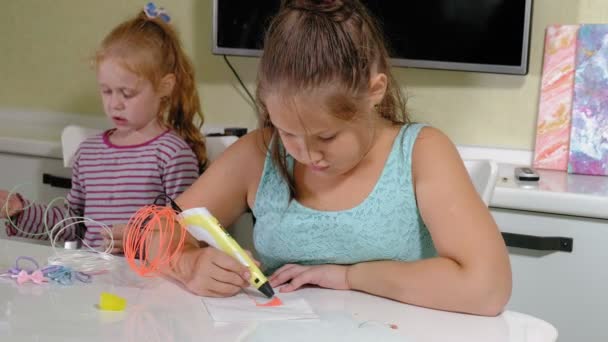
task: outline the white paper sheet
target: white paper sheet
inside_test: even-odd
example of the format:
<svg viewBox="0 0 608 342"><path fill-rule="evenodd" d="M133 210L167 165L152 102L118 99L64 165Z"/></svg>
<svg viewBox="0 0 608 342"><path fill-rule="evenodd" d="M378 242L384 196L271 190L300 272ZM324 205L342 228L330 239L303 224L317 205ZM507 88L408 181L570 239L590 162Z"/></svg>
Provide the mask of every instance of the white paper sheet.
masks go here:
<svg viewBox="0 0 608 342"><path fill-rule="evenodd" d="M275 296L279 297L284 305L273 307L256 306L256 302L260 303L264 303L269 300L256 290L252 288L249 288L232 297L224 298L219 298L203 297L202 300L214 322L236 322L259 321L287 320L308 319L318 319L319 317L312 309L306 300L300 297L298 292L282 293L275 289Z"/></svg>

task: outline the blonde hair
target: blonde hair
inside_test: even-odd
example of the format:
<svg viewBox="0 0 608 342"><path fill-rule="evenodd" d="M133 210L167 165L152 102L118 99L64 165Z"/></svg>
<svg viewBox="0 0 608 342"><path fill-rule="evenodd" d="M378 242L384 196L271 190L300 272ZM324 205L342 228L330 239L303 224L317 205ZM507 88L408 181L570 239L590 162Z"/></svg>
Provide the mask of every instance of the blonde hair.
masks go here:
<svg viewBox="0 0 608 342"><path fill-rule="evenodd" d="M187 142L195 154L202 170L207 165L207 157L205 141L200 129L204 121L199 98L196 87L193 65L185 53L177 34L173 27L159 18L150 18L142 12L133 18L122 23L113 29L103 40L94 58L95 66L108 57L117 58L122 61L128 70L149 80L157 90L162 78L169 74L174 74L176 82L171 95L161 101L161 107L158 114L160 122L164 125L172 129Z"/></svg>
<svg viewBox="0 0 608 342"><path fill-rule="evenodd" d="M269 129L272 133L269 149L274 163L290 187L292 196L295 196L295 186L291 175L287 172L285 151L281 146L264 101L265 96L270 92L279 89L295 94L330 84L337 84L341 93L330 98L330 108L334 109L334 115L347 121L357 114L360 105L361 95L368 91L372 71L386 74L388 81L386 94L376 108L378 115L396 125L403 125L410 122L406 108L406 100L402 95L399 87L391 73L388 53L383 34L375 20L364 6L357 0L284 0L278 13L273 19L265 36L263 54L259 64L257 98L260 125Z"/></svg>

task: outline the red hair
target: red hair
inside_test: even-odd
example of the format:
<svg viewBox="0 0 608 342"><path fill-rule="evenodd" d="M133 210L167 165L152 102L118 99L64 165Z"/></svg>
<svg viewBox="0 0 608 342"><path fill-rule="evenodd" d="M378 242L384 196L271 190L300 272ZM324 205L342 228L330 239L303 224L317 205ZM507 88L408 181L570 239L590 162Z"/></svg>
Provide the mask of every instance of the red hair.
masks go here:
<svg viewBox="0 0 608 342"><path fill-rule="evenodd" d="M188 143L197 157L202 169L207 164L207 157L205 141L200 129L204 121L199 98L196 87L193 65L185 53L177 34L173 27L159 18L149 18L142 12L135 17L122 23L112 30L104 39L95 56L96 65L108 57L117 58L130 71L149 80L157 90L160 85L160 81L168 74L174 74L176 82L171 95L162 101L160 110L158 114L160 122L175 131Z"/></svg>

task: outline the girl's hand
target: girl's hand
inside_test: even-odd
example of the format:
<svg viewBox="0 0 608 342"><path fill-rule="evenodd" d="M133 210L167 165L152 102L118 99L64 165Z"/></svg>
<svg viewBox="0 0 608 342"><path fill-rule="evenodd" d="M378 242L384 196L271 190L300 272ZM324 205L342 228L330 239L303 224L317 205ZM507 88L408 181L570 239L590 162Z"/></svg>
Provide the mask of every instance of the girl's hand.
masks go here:
<svg viewBox="0 0 608 342"><path fill-rule="evenodd" d="M181 280L185 287L196 295L212 297L225 297L232 296L239 292L241 289L249 286L248 281L250 274L249 269L243 265L238 261L225 253L213 247L207 247L203 248L196 248L185 250L181 256L174 270L177 278Z"/></svg>
<svg viewBox="0 0 608 342"><path fill-rule="evenodd" d="M110 236L108 231L104 229L102 232L104 247L105 250L109 247L112 240L114 241L113 249L109 253L115 254L119 254L124 253L124 245L123 241L125 237L126 224L116 224L111 227L112 236Z"/></svg>
<svg viewBox="0 0 608 342"><path fill-rule="evenodd" d="M9 199L8 197L9 193L5 190L0 190L0 219L6 219L7 217L11 217L16 214L23 210L23 203L21 199L17 194L13 193Z"/></svg>
<svg viewBox="0 0 608 342"><path fill-rule="evenodd" d="M326 288L341 290L349 290L350 286L348 279L348 270L350 266L336 265L327 265L305 266L294 264L287 264L277 270L269 279L271 286L274 287L287 283L289 283L280 289L280 292L290 292L295 290L306 284L311 284Z"/></svg>

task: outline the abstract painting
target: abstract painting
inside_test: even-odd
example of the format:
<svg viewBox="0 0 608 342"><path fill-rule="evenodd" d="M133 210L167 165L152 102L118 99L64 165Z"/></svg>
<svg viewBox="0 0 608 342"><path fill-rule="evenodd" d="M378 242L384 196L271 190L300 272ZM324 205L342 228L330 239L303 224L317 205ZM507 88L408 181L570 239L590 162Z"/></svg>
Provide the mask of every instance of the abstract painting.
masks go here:
<svg viewBox="0 0 608 342"><path fill-rule="evenodd" d="M578 43L576 60L574 94L573 99L572 118L568 172L580 174L599 175L608 175L608 25L596 24L585 24L580 26L578 33Z"/></svg>
<svg viewBox="0 0 608 342"><path fill-rule="evenodd" d="M568 164L573 91L574 91L574 76L578 25L551 25L546 28L544 55L539 106L536 134L536 141L534 155L534 167L538 168L565 171L567 170Z"/></svg>

